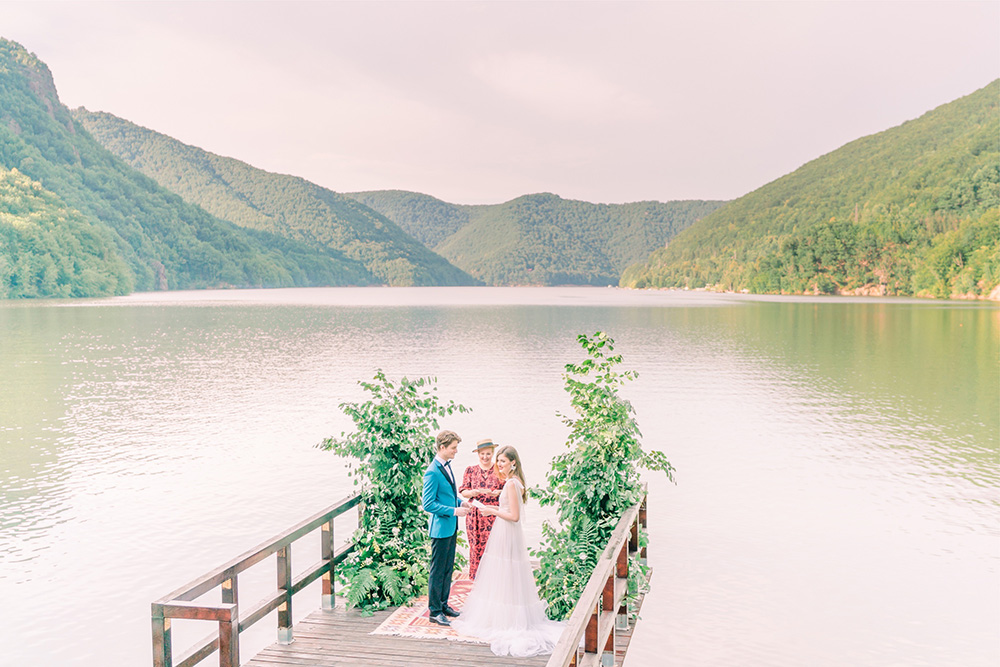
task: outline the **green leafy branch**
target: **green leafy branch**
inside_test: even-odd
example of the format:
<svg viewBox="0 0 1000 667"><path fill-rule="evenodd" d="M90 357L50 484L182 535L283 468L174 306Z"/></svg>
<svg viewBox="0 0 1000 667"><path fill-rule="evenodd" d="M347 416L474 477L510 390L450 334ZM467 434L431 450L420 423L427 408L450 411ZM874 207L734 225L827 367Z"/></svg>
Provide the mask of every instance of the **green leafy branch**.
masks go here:
<svg viewBox="0 0 1000 667"><path fill-rule="evenodd" d="M365 615L390 606L406 604L427 585L430 548L426 528L427 518L421 507L422 475L433 456L434 433L440 428L437 419L470 410L452 401L443 402L438 398L435 378L401 379L398 383L389 380L380 369L371 382L358 382L372 397L365 402L343 403L339 406L354 422L356 431L325 439L317 446L347 458L349 474L360 489L363 505L358 528L353 537L355 549L337 568L337 579L343 584L348 606L360 608Z"/></svg>
<svg viewBox="0 0 1000 667"><path fill-rule="evenodd" d="M619 395L619 388L638 377L636 371L616 369L622 362L622 356L614 353L614 340L603 331L591 336L580 334L577 339L588 356L582 362L567 364L564 379L575 415L560 415L570 431L567 441L568 451L555 457L544 487L531 490L542 504L557 507L558 526L544 523L542 545L532 553L540 558L540 567L536 574L540 595L548 602L548 615L554 619L564 619L571 613L617 523L626 511L641 500L642 490L639 468L665 473L673 481L674 468L661 451L644 452L640 442L641 435L631 403Z"/></svg>

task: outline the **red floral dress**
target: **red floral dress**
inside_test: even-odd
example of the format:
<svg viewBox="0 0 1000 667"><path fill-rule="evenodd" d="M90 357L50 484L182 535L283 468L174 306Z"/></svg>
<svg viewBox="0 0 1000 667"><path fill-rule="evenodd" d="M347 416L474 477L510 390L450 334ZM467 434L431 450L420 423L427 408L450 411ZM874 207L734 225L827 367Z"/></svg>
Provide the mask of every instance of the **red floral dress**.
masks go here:
<svg viewBox="0 0 1000 667"><path fill-rule="evenodd" d="M474 579L496 516L483 515L478 509L472 507L466 516L466 528L470 549L469 565L470 577ZM503 485L492 466L485 472L478 463L466 468L459 491L484 488L493 491L498 491L502 489ZM481 501L485 505L498 506L500 498L484 495L469 498Z"/></svg>

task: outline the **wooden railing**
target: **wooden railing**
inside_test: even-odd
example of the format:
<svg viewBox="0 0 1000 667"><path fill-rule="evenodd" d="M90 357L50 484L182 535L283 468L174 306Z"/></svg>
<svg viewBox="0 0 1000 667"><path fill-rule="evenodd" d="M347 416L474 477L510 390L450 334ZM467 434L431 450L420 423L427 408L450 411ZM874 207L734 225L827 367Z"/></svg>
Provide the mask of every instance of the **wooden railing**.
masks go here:
<svg viewBox="0 0 1000 667"><path fill-rule="evenodd" d="M292 596L322 576L322 607L332 609L334 605L334 568L354 549L351 541L338 549L334 543L334 519L360 503L360 495L354 494L300 523L152 604L153 657L155 667L191 667L219 650L219 667L238 667L240 663L239 652L239 634L272 611L278 609L278 642L286 644L292 641ZM237 575L273 554L277 555L277 589L248 611L240 611ZM175 663L172 656L171 619L198 619L218 622L217 631L196 644L185 656ZM322 530L320 560L294 579L291 570L291 544L318 528ZM196 603L191 601L220 586L223 603L214 605Z"/></svg>
<svg viewBox="0 0 1000 667"><path fill-rule="evenodd" d="M626 600L629 570L629 555L637 553L640 559L646 559L646 548L639 545L639 529L647 527L645 492L642 500L623 514L612 534L548 662L547 667L614 665L617 632L628 630L628 612ZM583 641L582 657L579 649L582 637Z"/></svg>
<svg viewBox="0 0 1000 667"><path fill-rule="evenodd" d="M239 667L239 634L272 611L278 610L278 643L288 644L292 639L292 599L295 594L322 576L322 608L334 608L334 569L355 548L351 540L338 549L334 543L334 518L360 504L360 495L353 494L152 604L152 623L154 667L192 667L219 650L219 667ZM626 600L630 554L646 559L646 548L639 545L639 530L647 525L645 493L642 501L626 511L617 524L548 662L547 667L614 665L617 632L628 630L629 624ZM277 588L247 612L240 612L237 575L273 554L277 555ZM200 641L175 663L172 658L171 619L192 619L215 621L218 630ZM291 544L318 528L322 531L320 560L295 578L291 574ZM202 604L191 601L221 586L222 604Z"/></svg>

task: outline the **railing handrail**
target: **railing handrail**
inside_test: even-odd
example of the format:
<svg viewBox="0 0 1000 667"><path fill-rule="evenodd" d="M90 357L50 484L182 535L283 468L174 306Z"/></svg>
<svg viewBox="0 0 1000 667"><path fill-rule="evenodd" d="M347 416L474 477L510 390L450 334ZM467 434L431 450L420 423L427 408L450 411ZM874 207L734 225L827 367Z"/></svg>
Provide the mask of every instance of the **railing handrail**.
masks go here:
<svg viewBox="0 0 1000 667"><path fill-rule="evenodd" d="M333 547L333 519L361 503L361 495L354 493L153 603L152 611L155 666L169 667L173 664L170 627L171 618L201 619L219 622L218 637L210 636L194 647L178 666L195 664L217 650L220 654L220 665L239 665L239 633L275 609L279 610L279 643L291 642L291 597L312 582L324 577L324 609L333 598L333 569L355 548L351 541L338 550ZM546 667L564 667L577 664L578 649L586 632L583 665L598 664L602 650L614 652L615 632L628 627L626 603L629 553L638 553L642 558L646 549L639 546L639 530L646 525L646 492L644 488L642 500L623 514L611 535L547 663ZM272 554L278 554L278 589L244 615L240 614L236 584L237 575ZM322 526L324 533L321 559L296 579L291 574L290 549L293 542ZM223 589L222 604L197 604L190 601L220 585Z"/></svg>
<svg viewBox="0 0 1000 667"><path fill-rule="evenodd" d="M189 601L213 589L232 577L277 552L280 548L288 545L327 522L359 504L361 497L359 493L354 493L312 516L296 524L268 540L252 548L221 566L198 578L156 601L156 604L166 604L173 601Z"/></svg>
<svg viewBox="0 0 1000 667"><path fill-rule="evenodd" d="M646 503L646 492L644 489L642 500L628 509L622 516L611 535L572 613L545 667L564 667L575 663L578 648L588 626L595 614L601 600L621 563L621 555L626 547L627 542L634 540L636 549L638 549L638 527L641 511ZM625 595L625 591L614 588L615 607ZM604 609L605 613L614 613L613 610Z"/></svg>
<svg viewBox="0 0 1000 667"><path fill-rule="evenodd" d="M219 633L207 637L193 647L177 667L194 665L216 651L220 653L220 666L239 667L239 634L272 611L278 610L279 623L278 631L279 643L289 643L291 639L291 605L293 596L315 580L323 578L323 606L332 608L334 569L355 548L352 541L338 549L333 544L333 519L361 503L361 493L354 493L253 548L151 604L154 667L173 667L171 619L193 619L217 621ZM239 574L273 554L277 554L278 588L244 614L240 614L237 580ZM320 527L323 531L320 560L294 578L291 569L291 544ZM222 590L222 604L199 604L190 601L220 586Z"/></svg>

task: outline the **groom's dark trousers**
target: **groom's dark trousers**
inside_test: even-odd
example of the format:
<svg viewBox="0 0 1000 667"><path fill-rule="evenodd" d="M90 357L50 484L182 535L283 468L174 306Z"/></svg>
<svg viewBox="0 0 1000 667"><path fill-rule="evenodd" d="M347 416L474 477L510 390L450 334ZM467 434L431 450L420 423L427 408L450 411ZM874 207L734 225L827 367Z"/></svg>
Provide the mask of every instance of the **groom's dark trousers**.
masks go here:
<svg viewBox="0 0 1000 667"><path fill-rule="evenodd" d="M456 551L457 533L448 537L431 539L432 550L430 564L429 592L428 607L430 616L434 616L442 612L449 598Z"/></svg>

